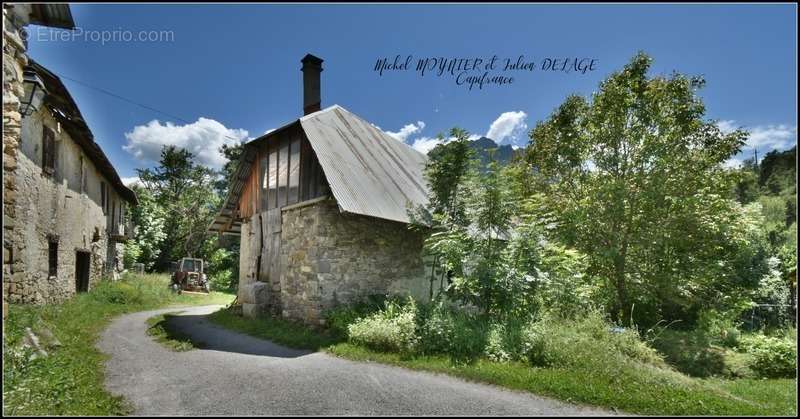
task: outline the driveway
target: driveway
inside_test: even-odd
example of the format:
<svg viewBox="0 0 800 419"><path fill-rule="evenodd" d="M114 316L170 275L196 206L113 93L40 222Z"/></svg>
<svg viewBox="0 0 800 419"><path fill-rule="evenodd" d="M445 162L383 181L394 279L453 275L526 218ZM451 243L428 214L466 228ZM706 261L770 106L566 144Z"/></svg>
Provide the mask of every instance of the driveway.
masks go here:
<svg viewBox="0 0 800 419"><path fill-rule="evenodd" d="M377 364L348 361L323 353L289 349L267 341L224 329L209 322L205 317L220 306L204 306L181 309L168 309L135 313L117 318L103 334L97 346L110 357L106 365L106 386L112 393L123 396L133 404L136 415L565 415L610 414L602 410L576 406L526 393L511 391L492 386L467 382L456 378ZM174 320L181 331L204 343L204 348L183 352L171 352L147 336L145 320L157 314L182 311Z"/></svg>

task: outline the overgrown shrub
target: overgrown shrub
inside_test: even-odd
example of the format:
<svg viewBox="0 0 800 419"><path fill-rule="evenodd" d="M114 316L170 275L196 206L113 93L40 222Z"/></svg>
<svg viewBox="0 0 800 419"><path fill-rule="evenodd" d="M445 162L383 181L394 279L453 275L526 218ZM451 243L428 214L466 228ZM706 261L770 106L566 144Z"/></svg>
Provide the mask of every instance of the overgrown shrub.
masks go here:
<svg viewBox="0 0 800 419"><path fill-rule="evenodd" d="M658 353L643 342L635 329L614 327L603 315L596 311L591 311L585 316L571 321L550 315L528 325L522 331L522 347L526 358L533 366L547 366L596 368L600 366L617 369L620 363L635 362L663 367L667 366Z"/></svg>
<svg viewBox="0 0 800 419"><path fill-rule="evenodd" d="M416 305L410 297L405 304L399 304L393 301L388 302L383 310L363 319L358 320L348 327L348 336L351 342L369 347L373 349L405 353L413 353L416 349L418 342L418 338L416 334Z"/></svg>
<svg viewBox="0 0 800 419"><path fill-rule="evenodd" d="M770 337L762 335L751 335L743 342L743 346L746 352L752 356L749 366L752 371L760 377L767 378L790 378L796 376L797 366L796 362L797 356L797 352L796 341L784 338Z"/></svg>
<svg viewBox="0 0 800 419"><path fill-rule="evenodd" d="M509 319L504 322L491 323L485 345L484 355L489 359L496 362L519 361L526 361L525 355L528 351L524 346L523 332L527 323L521 320L515 319Z"/></svg>
<svg viewBox="0 0 800 419"><path fill-rule="evenodd" d="M233 283L232 285L233 274L231 270L225 269L214 273L209 275L209 282L212 290L223 291L231 291Z"/></svg>
<svg viewBox="0 0 800 419"><path fill-rule="evenodd" d="M457 360L469 360L480 356L484 353L489 325L488 318L477 313L471 313L461 308L450 306L444 301L439 301L432 304L420 318L420 351L427 354L446 354Z"/></svg>
<svg viewBox="0 0 800 419"><path fill-rule="evenodd" d="M374 294L361 299L353 303L339 306L324 313L328 329L340 337L348 338L348 327L359 320L370 316L384 308L387 301L401 302L400 300L381 294Z"/></svg>

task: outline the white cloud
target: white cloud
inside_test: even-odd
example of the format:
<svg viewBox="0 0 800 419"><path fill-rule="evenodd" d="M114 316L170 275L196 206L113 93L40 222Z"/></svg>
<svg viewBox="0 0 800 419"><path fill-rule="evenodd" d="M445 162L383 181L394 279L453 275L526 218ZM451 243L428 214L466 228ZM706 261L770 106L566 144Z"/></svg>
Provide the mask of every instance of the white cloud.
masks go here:
<svg viewBox="0 0 800 419"><path fill-rule="evenodd" d="M416 139L410 146L421 153L426 154L433 149L436 145L444 143L451 139L445 138L439 138L421 137Z"/></svg>
<svg viewBox="0 0 800 419"><path fill-rule="evenodd" d="M423 121L417 121L416 124L412 123L408 124L403 127L397 132L386 131L387 134L397 139L402 142L406 142L406 140L412 135L421 132L423 128L424 130L425 124Z"/></svg>
<svg viewBox="0 0 800 419"><path fill-rule="evenodd" d="M766 152L775 149L786 149L790 148L797 143L797 126L777 125L756 126L748 130L750 135L747 141L747 146L751 148L757 148Z"/></svg>
<svg viewBox="0 0 800 419"><path fill-rule="evenodd" d="M784 124L772 125L758 125L750 127L738 125L735 120L724 120L716 122L722 133L730 133L737 129L741 129L750 132L746 142L741 152L724 163L726 167L733 168L741 166L743 160L754 156L754 151L758 149L759 161L768 152L774 150L784 150L796 145L797 141L797 127Z"/></svg>
<svg viewBox="0 0 800 419"><path fill-rule="evenodd" d="M739 128L734 120L722 120L717 122L717 125L722 133L727 134L728 134L734 131Z"/></svg>
<svg viewBox="0 0 800 419"><path fill-rule="evenodd" d="M504 143L516 143L520 134L525 132L528 127L525 121L527 114L522 111L511 111L502 113L491 125L485 136L499 144Z"/></svg>
<svg viewBox="0 0 800 419"><path fill-rule="evenodd" d="M490 126L488 131L485 136L492 139L499 144L502 142L509 143L516 149L525 144L519 144L518 137L527 130L527 125L525 121L527 114L522 111L511 111L502 113ZM454 138L438 138L425 136L412 138L415 134L419 134L426 126L422 120L415 123L410 123L405 125L397 132L386 132L391 136L400 141L408 144L413 148L425 154L426 154L437 145L451 141ZM468 138L469 141L474 141L482 137L478 134L471 134ZM525 142L525 138L519 138L523 143Z"/></svg>
<svg viewBox="0 0 800 419"><path fill-rule="evenodd" d="M195 122L190 124L176 125L170 122L163 124L159 120L154 120L145 125L135 126L131 132L126 132L125 136L128 142L123 148L138 160L155 162L159 160L163 145L172 145L185 149L193 154L199 163L215 169L221 168L227 160L218 150L223 144L236 145L248 138L248 131L241 129L229 129L219 122L208 118L201 117Z"/></svg>
<svg viewBox="0 0 800 419"><path fill-rule="evenodd" d="M141 182L138 176L133 176L131 177L122 177L121 180L124 185L128 187L138 184L142 183Z"/></svg>

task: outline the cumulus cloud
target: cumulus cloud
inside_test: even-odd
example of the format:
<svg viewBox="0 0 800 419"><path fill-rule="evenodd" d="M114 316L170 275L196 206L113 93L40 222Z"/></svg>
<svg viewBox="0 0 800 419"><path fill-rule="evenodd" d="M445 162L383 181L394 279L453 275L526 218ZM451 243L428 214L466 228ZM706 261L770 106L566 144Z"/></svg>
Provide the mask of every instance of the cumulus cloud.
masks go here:
<svg viewBox="0 0 800 419"><path fill-rule="evenodd" d="M527 114L522 111L510 111L503 113L491 124L486 136L499 144L504 143L511 144L516 143L520 135L526 131L528 127L526 122Z"/></svg>
<svg viewBox="0 0 800 419"><path fill-rule="evenodd" d="M438 138L422 137L414 140L414 141L411 145L411 147L420 152L426 154L438 145L446 142L450 140L446 138Z"/></svg>
<svg viewBox="0 0 800 419"><path fill-rule="evenodd" d="M140 183L140 180L138 176L133 176L131 177L122 177L121 180L122 182L125 186L130 187Z"/></svg>
<svg viewBox="0 0 800 419"><path fill-rule="evenodd" d="M425 127L425 123L422 121L417 121L416 124L412 123L408 124L403 127L397 132L386 131L386 133L400 141L405 142L412 135L417 134L422 131Z"/></svg>
<svg viewBox="0 0 800 419"><path fill-rule="evenodd" d="M193 154L199 163L214 169L219 169L227 162L226 158L219 152L219 148L224 144L231 146L237 145L248 138L248 131L241 129L231 129L226 127L218 121L208 118L200 117L196 122L183 125L176 125L170 122L162 124L159 120L154 120L145 125L135 126L132 131L124 133L128 143L123 148L138 160L155 162L159 160L162 147L166 145L171 145L185 149Z"/></svg>
<svg viewBox="0 0 800 419"><path fill-rule="evenodd" d="M520 137L528 128L526 122L527 114L522 111L512 111L503 113L490 124L489 129L485 136L492 139L499 144L503 143L510 144L516 149L524 145L525 139ZM387 131L387 134L398 140L408 144L413 148L425 154L432 150L436 145L448 142L453 140L453 138L440 138L425 136L414 137L422 131L426 125L422 120L415 123L409 123L396 132ZM467 140L474 141L482 136L478 134L471 134Z"/></svg>
<svg viewBox="0 0 800 419"><path fill-rule="evenodd" d="M741 129L749 132L748 138L740 153L724 163L726 167L736 167L741 166L743 159L752 157L754 154L754 150L758 150L759 160L768 152L774 150L784 150L796 145L797 141L797 127L785 124L771 125L756 125L751 127L739 125L733 120L724 120L716 122L722 133L730 133L737 129Z"/></svg>
<svg viewBox="0 0 800 419"><path fill-rule="evenodd" d="M797 144L797 126L779 125L756 126L748 130L750 133L747 143L748 147L767 150L778 149L788 149Z"/></svg>

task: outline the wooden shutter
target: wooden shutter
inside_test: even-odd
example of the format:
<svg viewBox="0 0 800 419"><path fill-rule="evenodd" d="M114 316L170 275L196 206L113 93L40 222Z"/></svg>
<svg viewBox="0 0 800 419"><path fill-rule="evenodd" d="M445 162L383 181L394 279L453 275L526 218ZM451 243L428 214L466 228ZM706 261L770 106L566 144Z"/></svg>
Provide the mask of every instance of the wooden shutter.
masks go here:
<svg viewBox="0 0 800 419"><path fill-rule="evenodd" d="M54 173L55 165L55 134L53 130L45 126L43 127L42 144L42 166L44 173L51 175Z"/></svg>

